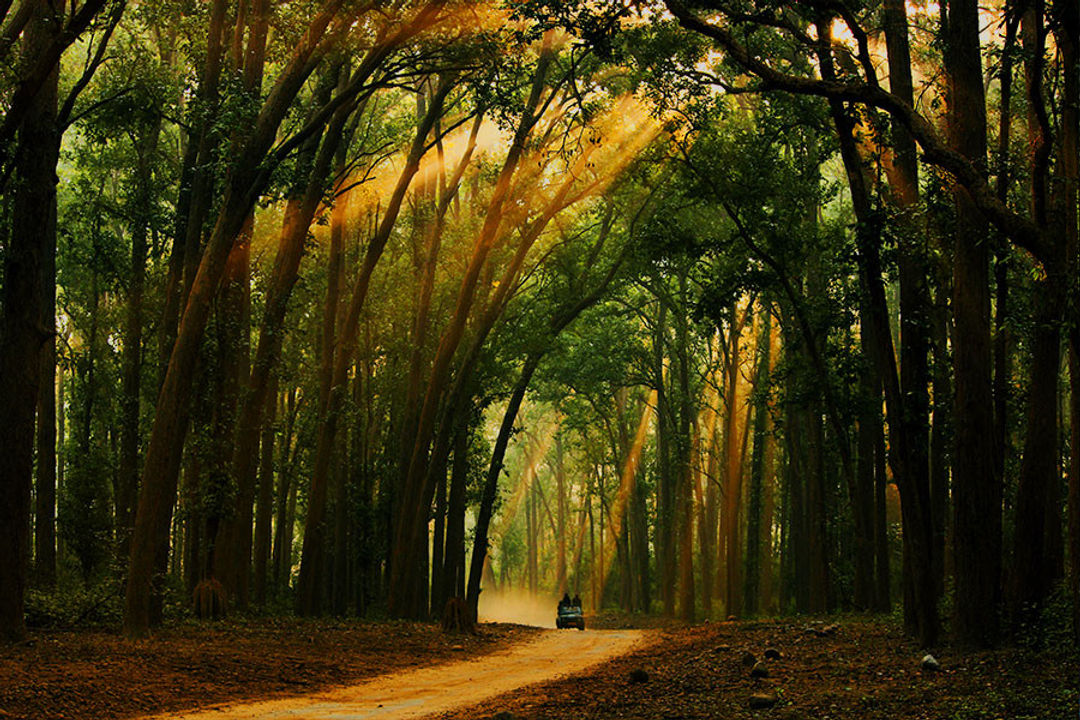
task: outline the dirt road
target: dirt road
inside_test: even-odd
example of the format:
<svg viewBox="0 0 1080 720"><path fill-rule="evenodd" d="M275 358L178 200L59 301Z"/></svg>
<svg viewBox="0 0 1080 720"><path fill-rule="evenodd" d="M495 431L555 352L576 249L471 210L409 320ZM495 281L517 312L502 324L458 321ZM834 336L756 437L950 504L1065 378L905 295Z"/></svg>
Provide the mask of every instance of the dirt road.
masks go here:
<svg viewBox="0 0 1080 720"><path fill-rule="evenodd" d="M579 671L627 652L645 642L646 636L640 631L567 631L547 631L537 639L484 657L391 674L354 686L333 689L303 697L253 702L248 704L234 703L188 712L152 716L153 720L180 718L187 720L358 720L362 719L391 720L426 717L466 707L529 685Z"/></svg>

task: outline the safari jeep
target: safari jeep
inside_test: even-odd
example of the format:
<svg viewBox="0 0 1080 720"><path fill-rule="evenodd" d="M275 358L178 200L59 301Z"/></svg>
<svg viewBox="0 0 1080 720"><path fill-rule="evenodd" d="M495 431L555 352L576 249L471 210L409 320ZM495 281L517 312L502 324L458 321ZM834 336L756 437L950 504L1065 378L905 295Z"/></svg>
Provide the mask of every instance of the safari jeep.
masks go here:
<svg viewBox="0 0 1080 720"><path fill-rule="evenodd" d="M585 622L583 612L581 606L577 605L560 605L557 612L556 623L556 627L560 629L571 628L577 627L580 631L585 629Z"/></svg>

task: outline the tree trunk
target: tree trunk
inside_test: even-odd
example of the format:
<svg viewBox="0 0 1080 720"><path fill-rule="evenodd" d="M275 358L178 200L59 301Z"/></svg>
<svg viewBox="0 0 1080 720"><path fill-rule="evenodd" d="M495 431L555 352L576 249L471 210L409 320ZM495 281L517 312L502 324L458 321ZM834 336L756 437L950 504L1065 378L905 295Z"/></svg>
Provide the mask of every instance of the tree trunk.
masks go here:
<svg viewBox="0 0 1080 720"><path fill-rule="evenodd" d="M760 612L759 595L762 564L769 560L762 554L762 541L764 533L763 500L765 479L765 451L768 411L766 400L767 394L762 390L768 384L771 361L771 316L766 309L763 314L763 321L757 345L758 351L758 361L755 376L753 404L753 442L750 464L750 477L747 516L746 575L744 593L744 613L750 617Z"/></svg>
<svg viewBox="0 0 1080 720"><path fill-rule="evenodd" d="M961 645L992 646L998 639L998 616L1001 595L1002 507L1002 484L993 467L993 404L991 376L988 257L986 242L986 222L965 189L957 186L954 193L957 209L953 279L955 409L954 508L955 601L953 631ZM949 79L949 127L953 148L980 165L986 161L986 119L979 36L978 4L973 0L954 0L949 4L945 64Z"/></svg>
<svg viewBox="0 0 1080 720"><path fill-rule="evenodd" d="M1080 60L1080 12L1075 3L1062 0L1054 3L1053 10L1061 27L1056 37L1062 53L1062 66L1073 70L1064 72L1063 92L1064 96L1061 133L1062 147L1061 174L1063 178L1061 203L1063 210L1065 249L1065 278L1076 278L1080 272L1080 228L1078 224L1078 180L1080 160L1078 153L1080 138L1080 75L1075 70ZM1073 591L1074 635L1080 641L1080 325L1075 307L1069 316L1068 357L1070 384L1070 453L1068 473L1068 555L1070 559L1070 580Z"/></svg>
<svg viewBox="0 0 1080 720"><path fill-rule="evenodd" d="M468 577L466 601L472 618L476 619L481 583L481 576L488 549L488 533L498 488L498 479L502 471L505 454L515 421L526 391L534 373L539 365L542 355L534 354L527 358L509 399L492 452L492 456L483 488L475 529L473 552Z"/></svg>
<svg viewBox="0 0 1080 720"><path fill-rule="evenodd" d="M56 253L55 204L48 220L54 227L44 233L41 261L41 279L42 297L41 329L48 334L42 345L40 383L37 402L37 472L35 488L34 531L35 560L34 565L34 580L37 586L48 590L56 585L56 501L57 495L56 470L57 448L56 414L57 410L56 385Z"/></svg>
<svg viewBox="0 0 1080 720"><path fill-rule="evenodd" d="M657 393L657 511L656 547L661 599L665 616L673 617L675 613L676 568L675 535L675 482L672 476L671 448L673 431L671 407L665 385L665 350L667 305L658 301L658 313L653 339L653 364L652 371Z"/></svg>
<svg viewBox="0 0 1080 720"><path fill-rule="evenodd" d="M1008 238L1000 237L995 254L995 284L996 288L994 330L994 383L993 390L995 410L995 467L998 475L1004 478L1005 458L1010 455L1008 425L1010 358L1010 332L1007 326L1008 310L1010 306L1009 260L1010 248ZM1013 68L1017 26L1019 21L1014 0L1006 0L1004 9L1005 31L999 73L1000 93L996 195L1000 202L1007 203L1010 185L1010 144L1012 120L1012 98Z"/></svg>
<svg viewBox="0 0 1080 720"><path fill-rule="evenodd" d="M146 135L135 140L137 198L133 209L135 221L131 231L131 278L128 290L126 327L123 345L123 371L121 395L121 448L118 472L118 490L116 498L116 516L117 557L121 562L128 556L138 490L139 427L142 364L143 297L146 273L147 247L151 204L152 165L155 160L161 125L160 117L145 128Z"/></svg>
<svg viewBox="0 0 1080 720"><path fill-rule="evenodd" d="M1055 497L1060 482L1058 440L1058 383L1060 356L1060 334L1059 323L1061 300L1054 286L1056 279L1047 279L1036 285L1034 324L1028 386L1027 431L1016 499L1013 557L1013 573L1010 597L1014 618L1019 621L1038 609L1051 591L1055 573L1044 550L1044 538L1051 532L1060 532L1060 527L1053 527L1046 511L1052 499L1060 505L1060 498Z"/></svg>
<svg viewBox="0 0 1080 720"><path fill-rule="evenodd" d="M919 636L924 645L933 644L938 631L936 605L942 589L936 578L940 575L943 534L935 532L934 495L930 493L929 428L929 331L932 319L928 292L925 234L913 216L919 204L919 181L915 141L903 123L892 122L894 158L887 168L894 201L904 216L904 231L901 235L898 259L900 286L900 391L903 399L897 420L902 434L904 486L908 488L906 505L911 504L915 493L920 510L907 516L920 534L909 547L920 556L913 568L916 572L915 583L930 584L914 596L921 605L916 611ZM889 0L885 5L885 23L889 60L890 90L908 104L914 105L911 63L907 29L906 6L902 0ZM890 415L890 432L894 418Z"/></svg>
<svg viewBox="0 0 1080 720"><path fill-rule="evenodd" d="M465 494L467 481L469 429L467 423L462 423L458 427L454 437L454 456L448 504L443 579L442 587L446 597L457 597L465 599Z"/></svg>
<svg viewBox="0 0 1080 720"><path fill-rule="evenodd" d="M254 566L253 581L254 601L261 606L265 606L267 599L268 564L270 560L271 538L271 518L273 510L274 460L274 442L276 435L275 421L278 402L277 375L272 378L268 394L268 414L263 428L260 446L260 456L259 477L254 536Z"/></svg>
<svg viewBox="0 0 1080 720"><path fill-rule="evenodd" d="M20 640L25 634L23 612L30 551L29 532L31 490L33 479L34 422L41 375L42 349L49 336L41 324L43 309L42 265L44 258L55 247L56 177L60 135L56 126L58 69L54 65L26 108L25 120L20 124L14 164L16 187L10 240L4 254L5 277L0 325L0 394L3 420L0 424L0 447L4 448L0 462L0 564L0 640ZM26 62L33 60L53 42L60 24L50 5L42 4L28 26L25 37ZM5 121L10 119L10 106Z"/></svg>
<svg viewBox="0 0 1080 720"><path fill-rule="evenodd" d="M293 446L295 422L300 405L297 401L297 389L294 387L287 392L283 399L285 422L278 453L278 465L279 469L277 486L274 531L271 563L273 570L273 584L276 590L280 590L288 586L290 578L289 569L291 565L291 527L288 526L290 513L289 506L294 488L290 450Z"/></svg>
<svg viewBox="0 0 1080 720"><path fill-rule="evenodd" d="M568 589L566 555L567 551L566 536L566 482L564 466L563 448L561 435L556 435L556 467L555 472L557 512L556 545L556 594L561 597Z"/></svg>

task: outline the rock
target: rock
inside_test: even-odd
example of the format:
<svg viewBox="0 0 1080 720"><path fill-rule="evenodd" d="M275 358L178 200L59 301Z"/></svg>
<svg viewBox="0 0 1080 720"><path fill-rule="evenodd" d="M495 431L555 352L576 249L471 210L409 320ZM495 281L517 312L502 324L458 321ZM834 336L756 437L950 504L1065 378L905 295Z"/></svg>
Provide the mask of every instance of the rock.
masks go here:
<svg viewBox="0 0 1080 720"><path fill-rule="evenodd" d="M771 660L779 660L781 657L781 653L777 650L773 648L769 648L765 650L764 655L765 658Z"/></svg>
<svg viewBox="0 0 1080 720"><path fill-rule="evenodd" d="M749 705L750 709L768 709L774 707L778 701L777 695L773 693L758 693L750 696Z"/></svg>
<svg viewBox="0 0 1080 720"><path fill-rule="evenodd" d="M635 668L629 674L629 680L631 684L639 684L648 682L650 678L648 672L640 668Z"/></svg>
<svg viewBox="0 0 1080 720"><path fill-rule="evenodd" d="M750 673L752 678L764 678L769 676L769 670L763 661L760 661L753 665Z"/></svg>
<svg viewBox="0 0 1080 720"><path fill-rule="evenodd" d="M730 615L725 619L729 622L733 622L737 620L736 616L734 615Z"/></svg>
<svg viewBox="0 0 1080 720"><path fill-rule="evenodd" d="M454 645L449 649L456 652L460 652L465 650L465 647L462 645Z"/></svg>
<svg viewBox="0 0 1080 720"><path fill-rule="evenodd" d="M935 672L940 670L940 664L936 658L931 654L926 654L921 661L921 666L924 671Z"/></svg>
<svg viewBox="0 0 1080 720"><path fill-rule="evenodd" d="M743 655L741 659L742 664L746 667L750 667L754 666L757 662L757 658L752 652L746 651Z"/></svg>
<svg viewBox="0 0 1080 720"><path fill-rule="evenodd" d="M838 624L821 625L820 623L816 623L806 628L806 632L821 637L831 636L835 634L839 628Z"/></svg>

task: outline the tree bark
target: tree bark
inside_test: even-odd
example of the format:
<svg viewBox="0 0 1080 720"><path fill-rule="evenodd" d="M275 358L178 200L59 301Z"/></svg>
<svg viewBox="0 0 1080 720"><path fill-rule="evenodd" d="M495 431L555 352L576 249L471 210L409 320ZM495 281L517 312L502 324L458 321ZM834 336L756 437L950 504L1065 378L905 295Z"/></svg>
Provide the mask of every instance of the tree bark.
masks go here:
<svg viewBox="0 0 1080 720"><path fill-rule="evenodd" d="M1072 2L1060 0L1053 3L1053 10L1062 30L1055 34L1062 53L1062 65L1066 69L1063 85L1064 103L1061 134L1062 146L1061 172L1063 180L1062 197L1065 249L1065 277L1072 279L1069 283L1070 292L1076 293L1075 279L1080 275L1080 228L1078 224L1078 182L1080 159L1078 152L1080 141L1080 74L1076 70L1080 57L1080 9ZM1070 579L1073 590L1074 635L1080 640L1080 325L1077 321L1077 312L1074 308L1069 318L1068 355L1070 386L1070 459L1068 471L1068 553L1070 560Z"/></svg>
<svg viewBox="0 0 1080 720"><path fill-rule="evenodd" d="M1002 484L993 467L993 404L991 376L988 257L986 242L986 222L966 188L957 185L954 192L957 211L953 270L954 354L955 399L954 516L955 597L953 631L957 641L964 645L987 646L997 643L1001 592L1002 512ZM973 0L952 0L948 8L945 65L949 83L949 129L953 148L981 168L986 164L986 118L979 36L978 4Z"/></svg>
<svg viewBox="0 0 1080 720"><path fill-rule="evenodd" d="M56 476L57 442L56 417L57 408L56 387L56 211L54 202L42 239L41 276L42 299L41 328L47 335L42 345L40 383L37 402L37 450L34 521L34 580L38 587L49 589L56 585L56 509L57 489Z"/></svg>
<svg viewBox="0 0 1080 720"><path fill-rule="evenodd" d="M160 117L143 129L145 134L135 140L137 193L134 210L135 221L131 231L131 277L127 299L128 303L122 362L123 370L121 397L121 448L118 472L118 490L116 500L117 529L117 558L121 561L128 556L138 490L139 421L140 409L142 364L143 300L148 249L149 213L151 207L152 169L158 144L161 122Z"/></svg>
<svg viewBox="0 0 1080 720"><path fill-rule="evenodd" d="M4 253L5 276L0 324L0 441L0 525L0 629L0 640L20 640L25 634L23 612L29 562L30 497L33 478L34 421L41 375L42 349L51 334L41 323L44 300L41 263L55 245L56 177L60 135L56 125L59 52L26 104L24 119L19 121L14 167L17 186L10 239ZM61 16L51 5L42 3L26 31L24 63L33 64L57 41ZM9 105L4 123L12 119L13 107Z"/></svg>
<svg viewBox="0 0 1080 720"><path fill-rule="evenodd" d="M941 590L938 580L944 549L944 534L935 525L934 495L930 492L929 429L929 331L931 324L924 231L913 218L919 202L919 180L915 141L907 127L895 119L892 124L894 156L887 168L894 201L904 217L898 256L900 288L900 390L902 398L896 423L902 433L904 484L908 488L906 505L911 504L913 492L921 508L909 517L917 526L920 537L910 544L913 553L919 553L914 582L931 584L914 595L920 606L916 611L919 636L924 645L933 644L938 633L936 607ZM911 62L907 29L906 4L901 0L888 0L885 5L885 27L889 59L889 80L892 93L908 104L914 104ZM890 416L890 432L894 424Z"/></svg>
<svg viewBox="0 0 1080 720"><path fill-rule="evenodd" d="M1029 370L1026 438L1016 498L1012 578L1010 597L1012 614L1018 623L1026 617L1029 621L1051 591L1056 574L1045 551L1044 539L1048 533L1060 531L1060 527L1053 527L1047 512L1050 501L1061 499L1053 497L1060 481L1058 442L1058 385L1060 354L1060 297L1056 291L1057 278L1044 280L1036 286L1034 323Z"/></svg>
<svg viewBox="0 0 1080 720"><path fill-rule="evenodd" d="M253 554L254 558L253 588L254 600L259 605L265 605L267 600L267 584L271 545L271 518L273 511L274 457L276 431L275 424L278 402L277 375L271 379L271 386L268 391L268 413L263 428L260 444L260 459L257 503L256 507Z"/></svg>
<svg viewBox="0 0 1080 720"><path fill-rule="evenodd" d="M450 486L442 587L446 597L465 598L465 497L468 469L468 452L469 430L467 424L463 423L458 428L454 438L454 455Z"/></svg>

